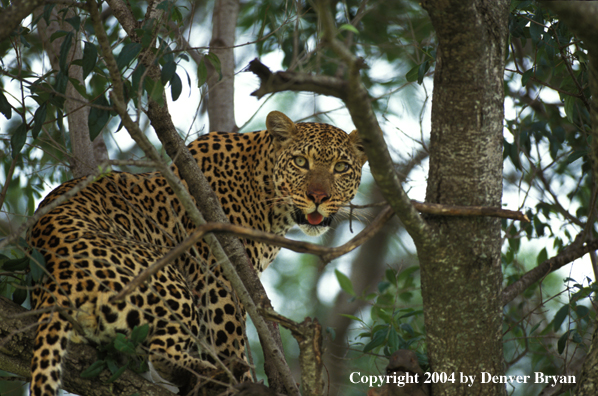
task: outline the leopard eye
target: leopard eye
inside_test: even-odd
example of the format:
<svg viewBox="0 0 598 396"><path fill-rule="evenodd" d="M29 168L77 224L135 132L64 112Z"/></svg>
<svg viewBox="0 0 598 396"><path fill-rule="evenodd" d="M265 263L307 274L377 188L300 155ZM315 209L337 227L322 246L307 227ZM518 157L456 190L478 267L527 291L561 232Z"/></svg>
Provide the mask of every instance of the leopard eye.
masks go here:
<svg viewBox="0 0 598 396"><path fill-rule="evenodd" d="M345 172L348 168L349 167L347 163L345 162L339 162L335 164L334 169L335 172L340 173Z"/></svg>
<svg viewBox="0 0 598 396"><path fill-rule="evenodd" d="M295 156L294 158L294 162L298 167L303 168L308 168L308 162L306 158L301 156Z"/></svg>

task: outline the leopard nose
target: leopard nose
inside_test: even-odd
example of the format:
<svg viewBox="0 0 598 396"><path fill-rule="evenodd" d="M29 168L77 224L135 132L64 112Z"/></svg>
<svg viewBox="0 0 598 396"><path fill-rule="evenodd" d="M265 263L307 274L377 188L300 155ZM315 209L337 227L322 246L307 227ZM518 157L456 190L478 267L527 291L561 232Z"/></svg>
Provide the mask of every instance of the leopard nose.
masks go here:
<svg viewBox="0 0 598 396"><path fill-rule="evenodd" d="M312 191L309 191L307 195L310 200L317 204L321 204L329 199L329 197L327 193L321 190L316 190Z"/></svg>

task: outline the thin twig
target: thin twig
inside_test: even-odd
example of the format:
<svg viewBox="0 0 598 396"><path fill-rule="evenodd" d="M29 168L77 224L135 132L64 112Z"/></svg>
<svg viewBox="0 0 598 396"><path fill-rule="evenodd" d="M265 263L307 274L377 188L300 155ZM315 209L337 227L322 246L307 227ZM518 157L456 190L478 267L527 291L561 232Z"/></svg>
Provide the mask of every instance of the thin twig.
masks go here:
<svg viewBox="0 0 598 396"><path fill-rule="evenodd" d="M318 255L326 263L353 250L375 235L381 228L393 215L392 209L387 206L374 220L370 225L349 241L341 246L332 248L306 242L291 240L277 235L240 226L221 223L206 223L200 226L182 242L160 259L136 276L128 285L110 300L114 301L120 301L149 278L188 250L207 234L215 232L225 232L240 237L276 246L280 246L296 252Z"/></svg>

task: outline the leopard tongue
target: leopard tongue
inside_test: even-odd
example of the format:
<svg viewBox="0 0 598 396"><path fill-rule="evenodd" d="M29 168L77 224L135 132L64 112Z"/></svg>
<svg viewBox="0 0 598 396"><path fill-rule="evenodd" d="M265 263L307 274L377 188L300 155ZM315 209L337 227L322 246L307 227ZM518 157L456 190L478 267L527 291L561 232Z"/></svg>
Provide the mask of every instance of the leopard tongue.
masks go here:
<svg viewBox="0 0 598 396"><path fill-rule="evenodd" d="M319 213L316 211L313 212L307 215L307 219L310 224L313 225L317 225L321 223L323 219L323 216Z"/></svg>

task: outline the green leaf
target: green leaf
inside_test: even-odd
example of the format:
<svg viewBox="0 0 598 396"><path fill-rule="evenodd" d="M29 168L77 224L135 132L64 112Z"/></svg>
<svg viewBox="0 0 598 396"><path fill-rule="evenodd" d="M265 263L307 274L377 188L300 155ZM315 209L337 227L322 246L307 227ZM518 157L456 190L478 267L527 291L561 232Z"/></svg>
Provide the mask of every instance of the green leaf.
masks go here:
<svg viewBox="0 0 598 396"><path fill-rule="evenodd" d="M565 305L559 309L555 315L555 317L553 321L553 329L554 331L558 331L569 313L569 309L570 309L569 305Z"/></svg>
<svg viewBox="0 0 598 396"><path fill-rule="evenodd" d="M183 20L183 16L179 8L175 6L172 11L172 16L171 18L173 22L181 23Z"/></svg>
<svg viewBox="0 0 598 396"><path fill-rule="evenodd" d="M529 81L530 77L532 77L534 71L533 67L522 74L521 81L522 86L526 86L528 81Z"/></svg>
<svg viewBox="0 0 598 396"><path fill-rule="evenodd" d="M46 263L44 257L37 249L33 249L31 253L31 257L30 268L32 276L33 281L37 282L41 280L45 274Z"/></svg>
<svg viewBox="0 0 598 396"><path fill-rule="evenodd" d="M179 97L182 91L182 82L178 74L175 74L171 80L171 96L173 101L176 101Z"/></svg>
<svg viewBox="0 0 598 396"><path fill-rule="evenodd" d="M27 127L25 123L21 123L12 134L11 139L12 158L15 159L22 149L26 141L27 137Z"/></svg>
<svg viewBox="0 0 598 396"><path fill-rule="evenodd" d="M423 79L430 66L428 60L427 60L421 64L418 69L418 75L417 80L419 85L421 85L423 83Z"/></svg>
<svg viewBox="0 0 598 396"><path fill-rule="evenodd" d="M340 285L341 289L352 296L355 296L355 292L354 292L352 284L349 278L345 275L339 271L335 269L335 274Z"/></svg>
<svg viewBox="0 0 598 396"><path fill-rule="evenodd" d="M566 164L570 164L574 162L580 158L585 157L583 156L587 155L587 150L585 149L581 149L583 150L576 150L568 156L565 162Z"/></svg>
<svg viewBox="0 0 598 396"><path fill-rule="evenodd" d="M378 289L379 293L384 293L391 285L391 283L386 281L383 281L378 283Z"/></svg>
<svg viewBox="0 0 598 396"><path fill-rule="evenodd" d="M388 281L394 285L397 286L397 275L395 270L388 268L385 272L385 276Z"/></svg>
<svg viewBox="0 0 598 396"><path fill-rule="evenodd" d="M97 137L108 122L110 118L110 111L92 106L88 118L88 124L90 136L91 142ZM108 107L110 106L107 100L104 95L102 95L92 103L95 105Z"/></svg>
<svg viewBox="0 0 598 396"><path fill-rule="evenodd" d="M138 63L132 76L132 81L133 97L137 97L139 90L139 85L142 77L145 72L146 68L142 64Z"/></svg>
<svg viewBox="0 0 598 396"><path fill-rule="evenodd" d="M85 87L82 85L80 81L74 78L69 78L69 80L74 88L84 97L88 97Z"/></svg>
<svg viewBox="0 0 598 396"><path fill-rule="evenodd" d="M340 26L339 25L339 30L344 30L352 32L356 34L359 34L359 32L356 27L350 24L344 24Z"/></svg>
<svg viewBox="0 0 598 396"><path fill-rule="evenodd" d="M135 354L135 346L128 340L124 334L120 333L119 333L114 340L114 345L115 349L126 354L130 354L131 355Z"/></svg>
<svg viewBox="0 0 598 396"><path fill-rule="evenodd" d="M169 81L171 81L173 77L176 73L177 65L174 61L168 61L170 62L166 62L162 68L161 73L161 79L162 85L166 85Z"/></svg>
<svg viewBox="0 0 598 396"><path fill-rule="evenodd" d="M147 77L144 81L144 87L150 99L155 101L162 105L163 105L163 98L164 86L160 83L151 79L151 78Z"/></svg>
<svg viewBox="0 0 598 396"><path fill-rule="evenodd" d="M576 109L576 98L571 96L566 96L564 100L564 107L567 119L568 119L570 123L573 123L576 117L577 112Z"/></svg>
<svg viewBox="0 0 598 396"><path fill-rule="evenodd" d="M78 32L80 28L81 24L81 20L79 16L77 15L74 16L70 18L66 18L65 21L67 22Z"/></svg>
<svg viewBox="0 0 598 396"><path fill-rule="evenodd" d="M538 255L537 260L537 264L539 265L545 261L547 260L547 252L546 248L543 248Z"/></svg>
<svg viewBox="0 0 598 396"><path fill-rule="evenodd" d="M167 0L160 2L156 8L156 9L166 11L164 12L168 12L168 11L172 2Z"/></svg>
<svg viewBox="0 0 598 396"><path fill-rule="evenodd" d="M2 264L2 269L5 271L22 271L28 268L29 266L29 260L28 256L23 258L11 259L6 260L5 258Z"/></svg>
<svg viewBox="0 0 598 396"><path fill-rule="evenodd" d="M83 53L82 63L83 75L83 79L85 79L93 69L97 62L97 48L93 43L85 42Z"/></svg>
<svg viewBox="0 0 598 396"><path fill-rule="evenodd" d="M357 321L363 323L363 320L353 315L347 314L338 314L341 316Z"/></svg>
<svg viewBox="0 0 598 396"><path fill-rule="evenodd" d="M533 334L539 327L543 321L543 320L537 323L537 324L533 326L529 333L529 335Z"/></svg>
<svg viewBox="0 0 598 396"><path fill-rule="evenodd" d="M198 65L197 71L198 81L198 87L200 87L205 84L205 83L207 79L207 66L206 66L204 58L202 58L202 59Z"/></svg>
<svg viewBox="0 0 598 396"><path fill-rule="evenodd" d="M129 362L126 362L128 363L121 367L115 372L113 374L107 381L107 383L111 383L118 379L125 371L128 367L129 366Z"/></svg>
<svg viewBox="0 0 598 396"><path fill-rule="evenodd" d="M47 113L47 102L45 102L37 109L34 115L34 123L32 128L32 132L33 140L37 138L44 122L45 122Z"/></svg>
<svg viewBox="0 0 598 396"><path fill-rule="evenodd" d="M47 4L44 6L44 10L42 15L47 25L51 24L50 23L49 21L51 14L51 13L56 4Z"/></svg>
<svg viewBox="0 0 598 396"><path fill-rule="evenodd" d="M21 305L26 299L28 294L27 290L24 285L19 285L19 287L16 287L15 291L13 292L12 299L16 304Z"/></svg>
<svg viewBox="0 0 598 396"><path fill-rule="evenodd" d="M57 31L50 36L50 42L52 42L61 37L62 37L66 36L69 32L62 30L58 30L60 31Z"/></svg>
<svg viewBox="0 0 598 396"><path fill-rule="evenodd" d="M98 376L104 369L106 366L106 364L104 360L99 360L90 365L85 371L81 372L80 377L89 379L90 378L94 378Z"/></svg>
<svg viewBox="0 0 598 396"><path fill-rule="evenodd" d="M220 60L216 54L212 52L209 52L205 57L212 65L219 75L219 80L223 79L222 78L221 64Z"/></svg>
<svg viewBox="0 0 598 396"><path fill-rule="evenodd" d="M416 64L406 75L406 80L409 82L414 82L418 80L419 68L421 66L417 65Z"/></svg>
<svg viewBox="0 0 598 396"><path fill-rule="evenodd" d="M411 336L415 335L414 334L414 331L411 325L407 323L401 323L399 326L400 328Z"/></svg>
<svg viewBox="0 0 598 396"><path fill-rule="evenodd" d="M60 48L59 59L59 63L60 71L62 71L66 74L66 70L69 51L71 47L73 39L74 34L72 31L67 33L67 34L64 38Z"/></svg>
<svg viewBox="0 0 598 396"><path fill-rule="evenodd" d="M116 361L115 360L112 356L110 356L105 359L107 366L107 367L112 374L116 373L119 369L119 366L118 366Z"/></svg>
<svg viewBox="0 0 598 396"><path fill-rule="evenodd" d="M376 332L373 338L369 343L364 346L363 352L365 353L379 346L384 343L388 331L389 330L385 329L384 330L380 330Z"/></svg>
<svg viewBox="0 0 598 396"><path fill-rule="evenodd" d="M589 308L583 305L577 305L575 308L578 318L583 319L588 319L587 316L590 313Z"/></svg>
<svg viewBox="0 0 598 396"><path fill-rule="evenodd" d="M544 20L542 10L538 7L530 25L529 29L531 38L534 44L536 44L541 40L541 36L544 32Z"/></svg>
<svg viewBox="0 0 598 396"><path fill-rule="evenodd" d="M0 92L0 112L4 115L6 119L10 119L12 116L12 108L9 103L4 94L1 90Z"/></svg>
<svg viewBox="0 0 598 396"><path fill-rule="evenodd" d="M64 94L66 91L66 89L68 81L68 74L64 73L61 71L59 71L56 76L56 80L54 88L57 92ZM65 99L63 97L59 97L55 99L60 103L60 108L63 104Z"/></svg>
<svg viewBox="0 0 598 396"><path fill-rule="evenodd" d="M560 337L557 344L558 348L558 353L561 354L562 354L565 348L571 330L568 330Z"/></svg>
<svg viewBox="0 0 598 396"><path fill-rule="evenodd" d="M136 345L137 345L143 342L146 338L149 332L149 324L147 323L141 326L135 326L135 327L131 333L130 338L131 342Z"/></svg>
<svg viewBox="0 0 598 396"><path fill-rule="evenodd" d="M423 314L423 310L414 310L398 317L397 320L410 317L413 316Z"/></svg>
<svg viewBox="0 0 598 396"><path fill-rule="evenodd" d="M400 349L399 346L400 341L399 336L395 329L391 328L389 333L388 340L388 346L390 350L391 354L392 353L397 350Z"/></svg>
<svg viewBox="0 0 598 396"><path fill-rule="evenodd" d="M142 48L142 45L139 43L130 43L125 45L119 54L116 59L118 68L121 70L126 66L130 64L133 59L138 55Z"/></svg>

